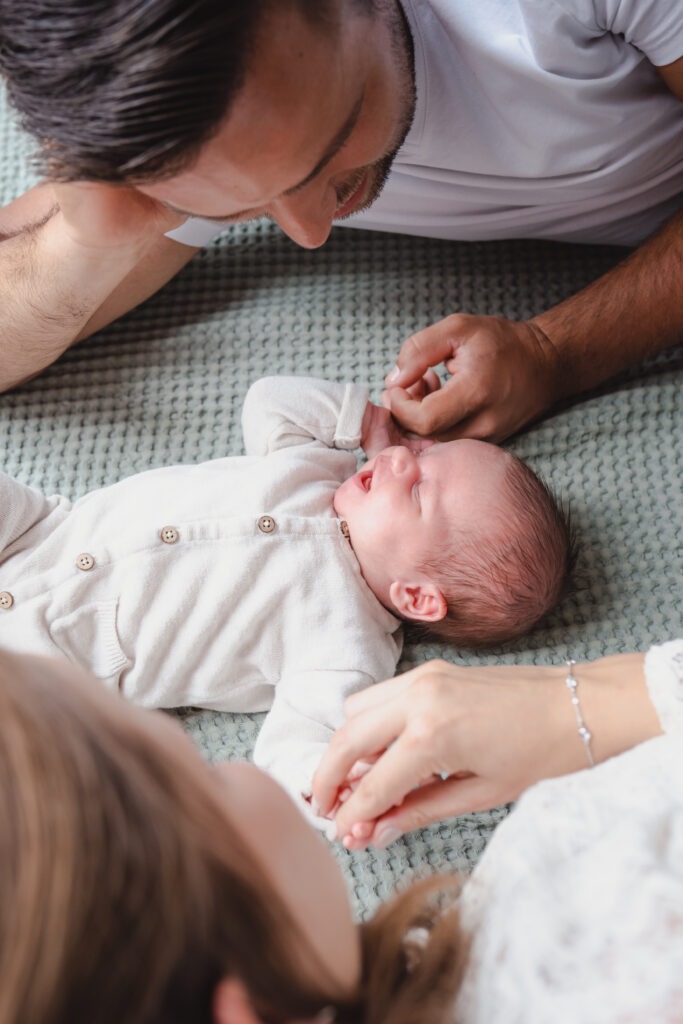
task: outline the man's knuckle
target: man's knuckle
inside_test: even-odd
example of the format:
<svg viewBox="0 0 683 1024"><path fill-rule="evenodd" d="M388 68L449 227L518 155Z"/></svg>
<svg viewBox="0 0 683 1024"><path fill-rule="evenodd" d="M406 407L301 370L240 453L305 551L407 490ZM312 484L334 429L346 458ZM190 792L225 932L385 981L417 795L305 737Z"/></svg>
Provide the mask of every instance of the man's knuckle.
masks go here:
<svg viewBox="0 0 683 1024"><path fill-rule="evenodd" d="M476 436L483 439L488 439L497 435L499 428L499 424L497 418L489 412L485 412L477 418L476 425Z"/></svg>

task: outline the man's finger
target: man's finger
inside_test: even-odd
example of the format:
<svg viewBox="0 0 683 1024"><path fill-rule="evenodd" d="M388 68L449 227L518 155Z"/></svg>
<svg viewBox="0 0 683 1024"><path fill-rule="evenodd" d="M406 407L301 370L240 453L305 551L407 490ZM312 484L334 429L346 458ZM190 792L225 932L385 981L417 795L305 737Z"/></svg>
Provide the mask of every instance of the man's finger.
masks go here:
<svg viewBox="0 0 683 1024"><path fill-rule="evenodd" d="M384 380L387 387L399 386L408 387L417 383L427 372L453 355L453 340L449 332L432 327L417 333L406 340L401 347L396 364Z"/></svg>
<svg viewBox="0 0 683 1024"><path fill-rule="evenodd" d="M422 435L443 434L447 432L449 437L456 436L453 432L463 420L473 413L469 393L462 394L464 388L456 378L451 378L442 388L427 395L419 400L414 398L403 388L393 387L383 393L382 402L404 429Z"/></svg>

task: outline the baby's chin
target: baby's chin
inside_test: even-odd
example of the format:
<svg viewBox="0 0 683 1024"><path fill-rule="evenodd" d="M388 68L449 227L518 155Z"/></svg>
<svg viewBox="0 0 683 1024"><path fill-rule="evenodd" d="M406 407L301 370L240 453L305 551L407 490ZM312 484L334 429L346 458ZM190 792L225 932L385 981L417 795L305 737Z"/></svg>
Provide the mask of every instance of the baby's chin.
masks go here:
<svg viewBox="0 0 683 1024"><path fill-rule="evenodd" d="M336 513L340 518L345 517L348 505L347 498L349 491L352 486L353 476L348 478L338 487L335 493L333 501L333 506Z"/></svg>

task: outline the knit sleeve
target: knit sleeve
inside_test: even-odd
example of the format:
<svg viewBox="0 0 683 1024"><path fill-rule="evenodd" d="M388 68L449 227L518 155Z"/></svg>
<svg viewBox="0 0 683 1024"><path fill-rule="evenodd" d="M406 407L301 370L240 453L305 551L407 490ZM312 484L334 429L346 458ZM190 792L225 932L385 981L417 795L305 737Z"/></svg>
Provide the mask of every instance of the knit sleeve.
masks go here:
<svg viewBox="0 0 683 1024"><path fill-rule="evenodd" d="M645 674L650 697L658 714L664 732L683 733L683 639L676 639L660 645L651 647L645 658Z"/></svg>
<svg viewBox="0 0 683 1024"><path fill-rule="evenodd" d="M529 790L497 830L461 896L461 919L472 940L471 957L457 1005L459 1024L509 1024L513 1022L558 1022L562 1024L615 1024L620 1021L671 1024L680 1018L683 994L680 951L683 947L683 744L672 734L659 736L597 766L575 774L542 782Z"/></svg>
<svg viewBox="0 0 683 1024"><path fill-rule="evenodd" d="M349 451L360 446L362 421L368 400L367 387L350 383L341 383L302 377L272 377L260 378L250 387L243 406L242 423L245 448L248 455L262 456L287 448L312 444Z"/></svg>

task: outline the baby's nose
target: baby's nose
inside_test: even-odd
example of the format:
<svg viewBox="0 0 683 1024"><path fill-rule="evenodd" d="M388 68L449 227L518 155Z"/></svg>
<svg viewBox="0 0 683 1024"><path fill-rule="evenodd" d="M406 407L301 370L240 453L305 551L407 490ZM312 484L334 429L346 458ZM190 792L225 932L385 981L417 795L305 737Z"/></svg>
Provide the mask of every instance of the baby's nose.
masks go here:
<svg viewBox="0 0 683 1024"><path fill-rule="evenodd" d="M392 452L392 468L395 474L399 475L416 472L417 464L417 460L415 455L408 449L402 446L396 446Z"/></svg>

